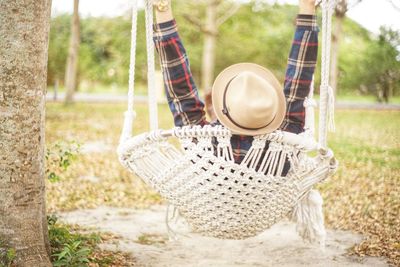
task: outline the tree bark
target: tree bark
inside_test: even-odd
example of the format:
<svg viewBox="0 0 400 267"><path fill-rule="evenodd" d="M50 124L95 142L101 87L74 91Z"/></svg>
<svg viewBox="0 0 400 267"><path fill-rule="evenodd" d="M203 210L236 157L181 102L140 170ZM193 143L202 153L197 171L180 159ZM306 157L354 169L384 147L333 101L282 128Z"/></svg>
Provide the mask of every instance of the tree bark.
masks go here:
<svg viewBox="0 0 400 267"><path fill-rule="evenodd" d="M219 4L219 0L209 0L207 4L206 17L206 23L204 29L204 39L202 59L202 73L201 86L204 91L206 108L207 113L210 117L213 121L216 117L212 105L210 94L213 82L214 76L215 63L216 49L216 41L218 33L217 16L217 9Z"/></svg>
<svg viewBox="0 0 400 267"><path fill-rule="evenodd" d="M73 97L76 90L78 84L77 80L79 51L80 39L79 4L79 0L74 0L74 9L72 18L71 23L71 32L69 48L65 77L65 83L66 91L65 104L71 104L73 101Z"/></svg>
<svg viewBox="0 0 400 267"><path fill-rule="evenodd" d="M16 257L13 263L17 266L33 267L51 266L46 247L48 243L47 236L47 221L45 216L44 132L48 39L51 4L51 0L0 0L0 147L0 238L2 245L16 250Z"/></svg>

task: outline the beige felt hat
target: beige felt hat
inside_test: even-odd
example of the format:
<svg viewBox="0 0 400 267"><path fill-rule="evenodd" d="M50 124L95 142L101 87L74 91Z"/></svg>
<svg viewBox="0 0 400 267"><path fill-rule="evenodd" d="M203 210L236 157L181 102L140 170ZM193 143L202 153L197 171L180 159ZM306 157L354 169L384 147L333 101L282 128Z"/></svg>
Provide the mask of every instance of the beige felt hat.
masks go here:
<svg viewBox="0 0 400 267"><path fill-rule="evenodd" d="M215 113L221 124L230 129L234 134L247 135L251 136L269 133L277 129L281 124L284 118L286 110L286 103L282 87L273 74L265 68L259 65L251 63L240 63L231 66L222 71L215 80L212 90L212 100Z"/></svg>

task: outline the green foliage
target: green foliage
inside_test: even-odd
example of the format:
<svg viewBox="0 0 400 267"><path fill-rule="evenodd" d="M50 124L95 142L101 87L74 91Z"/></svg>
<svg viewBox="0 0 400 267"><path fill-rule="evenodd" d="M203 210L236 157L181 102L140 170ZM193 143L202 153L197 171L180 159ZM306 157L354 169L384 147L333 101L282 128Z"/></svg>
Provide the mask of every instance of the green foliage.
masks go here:
<svg viewBox="0 0 400 267"><path fill-rule="evenodd" d="M114 261L114 256L107 253L99 253L98 244L102 241L102 237L98 233L82 234L73 229L73 226L64 225L57 223L58 219L55 215L47 216L49 239L51 250L51 258L53 266L64 267L75 267L88 266L89 263L93 263L101 267L110 266ZM79 150L79 146L74 141L67 146L58 143L53 147L57 148L55 152L47 153L47 161L51 163L53 167L57 169L57 172L52 171L48 171L49 179L59 178L59 174L66 170L70 166L72 158L75 157L74 153Z"/></svg>
<svg viewBox="0 0 400 267"><path fill-rule="evenodd" d="M5 244L0 240L0 267L8 267L13 266L12 264L16 257L16 250L13 248L7 248Z"/></svg>
<svg viewBox="0 0 400 267"><path fill-rule="evenodd" d="M98 234L94 233L86 235L71 232L71 227L57 224L57 217L53 215L47 217L49 233L49 238L51 249L53 266L77 267L86 266L90 262L98 263L101 266L107 266L100 263L113 261L113 259L109 257L101 258L92 257L92 252L97 248L97 244L101 242L101 238ZM13 248L8 248L0 239L0 267L9 267L14 266L13 263L16 257L16 250Z"/></svg>
<svg viewBox="0 0 400 267"><path fill-rule="evenodd" d="M85 79L94 82L99 81L108 84L114 83L119 84L126 84L128 72L129 62L130 36L131 25L129 20L125 17L117 17L112 19L104 18L87 18L82 25L81 39L82 43L80 49L80 62L79 67L81 75L81 79ZM139 33L141 38L142 32ZM140 50L143 48L139 46Z"/></svg>
<svg viewBox="0 0 400 267"><path fill-rule="evenodd" d="M79 152L80 144L73 142L66 143L62 142L58 142L53 145L47 149L45 157L46 159L46 173L47 177L50 181L55 182L60 180L60 175L68 169L72 162L76 157Z"/></svg>
<svg viewBox="0 0 400 267"><path fill-rule="evenodd" d="M294 32L294 21L298 10L298 6L270 4L266 1L250 1L242 4L236 13L220 26L217 38L216 65L215 75L228 66L232 64L245 61L258 63L270 68L279 79L283 81L292 37ZM343 24L343 35L341 39L339 58L339 93L344 94L352 93L369 94L376 94L389 87L392 95L398 94L399 78L398 34L388 29L383 30L379 37L374 36L351 19L345 18ZM128 12L126 15L112 18L102 17L87 17L81 19L81 43L79 57L79 74L81 89L86 90L104 85L114 88L126 88L128 78L131 22ZM201 77L201 64L203 45L203 35L198 26L188 21L187 16L199 18L203 23L205 19L205 6L203 1L185 0L174 0L174 6L175 16L179 26L179 31L190 59L192 71L197 82ZM49 54L49 82L51 85L56 76L62 80L64 74L68 43L70 16L62 15L52 19ZM138 14L137 60L136 77L139 85L146 83L146 54L144 20L144 13L142 9ZM316 84L320 83L318 69L316 75ZM224 6L220 8L219 13L228 8ZM229 5L230 1L225 1L225 5Z"/></svg>
<svg viewBox="0 0 400 267"><path fill-rule="evenodd" d="M389 98L398 93L398 89L400 86L400 31L395 31L388 28L382 28L378 39L369 44L366 54L367 55L364 59L362 63L365 66L363 84L366 84L368 90L374 93L380 101L388 102Z"/></svg>
<svg viewBox="0 0 400 267"><path fill-rule="evenodd" d="M366 67L361 63L365 57L365 53L371 40L370 33L355 22L349 19L344 19L343 26L343 32L340 40L341 40L339 51L339 62L338 66L339 70L338 93L343 94L356 91L360 86L361 82L364 78L365 75L363 71Z"/></svg>
<svg viewBox="0 0 400 267"><path fill-rule="evenodd" d="M339 86L341 93L356 91L361 94L367 94L376 96L381 101L388 101L388 97L392 97L399 94L400 90L400 36L399 32L386 28L381 28L381 32L378 36L374 36L354 22L348 19L344 25L343 36L340 50L339 65Z"/></svg>
<svg viewBox="0 0 400 267"><path fill-rule="evenodd" d="M216 73L232 64L240 62L254 62L266 66L282 81L283 81L292 38L294 33L294 19L296 15L297 7L286 5L272 5L262 3L257 5L253 4L247 4L242 6L237 13L224 23L220 28L220 34L218 42L218 49L217 53L218 57Z"/></svg>
<svg viewBox="0 0 400 267"><path fill-rule="evenodd" d="M79 50L79 77L81 89L89 89L100 84L126 85L128 80L129 56L130 47L131 25L129 15L111 18L103 17L90 17L81 19L80 32L81 42ZM48 78L48 84L52 85L56 79L60 79L63 84L67 56L70 31L70 22L71 16L66 14L52 18L51 25L49 51ZM146 60L145 47L144 12L140 11L138 17L138 39L137 50L142 52L138 53L137 58L139 66L143 66ZM137 79L142 81L145 80L146 74L143 68L139 67L137 70Z"/></svg>
<svg viewBox="0 0 400 267"><path fill-rule="evenodd" d="M84 248L79 248L80 244L81 246L81 241L77 241L71 244L66 244L64 248L61 252L52 255L57 259L53 262L53 266L77 266L75 267L86 266L89 262L88 256L90 253L90 249L88 248L82 247Z"/></svg>
<svg viewBox="0 0 400 267"><path fill-rule="evenodd" d="M49 238L51 247L52 258L51 258L54 266L76 267L87 266L89 262L96 263L100 266L108 266L103 264L113 262L113 257L94 257L93 253L97 248L98 243L102 242L102 238L97 233L85 234L81 234L73 231L72 227L57 223L57 217L53 215L48 217Z"/></svg>
<svg viewBox="0 0 400 267"><path fill-rule="evenodd" d="M48 62L48 84L53 84L56 79L63 80L65 71L66 63L68 52L68 48L70 32L70 16L65 14L52 18L51 24L51 28L49 37Z"/></svg>

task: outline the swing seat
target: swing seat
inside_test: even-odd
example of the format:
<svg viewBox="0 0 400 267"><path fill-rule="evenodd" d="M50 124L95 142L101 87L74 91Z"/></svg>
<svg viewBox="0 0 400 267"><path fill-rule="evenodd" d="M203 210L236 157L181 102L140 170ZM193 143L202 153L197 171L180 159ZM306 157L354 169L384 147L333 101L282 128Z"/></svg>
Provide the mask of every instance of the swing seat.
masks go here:
<svg viewBox="0 0 400 267"><path fill-rule="evenodd" d="M327 146L327 134L328 118L330 113L330 125L333 126L333 95L329 85L329 65L331 34L331 19L335 4L335 0L322 0L322 22L323 26L319 138L319 143L314 138L314 112L313 89L305 102L306 121L304 133L300 134L278 131L265 135L255 136L250 149L240 164L234 162L231 141L232 133L222 126L189 126L167 130L158 130L155 82L154 51L152 25L153 19L152 0L145 0L147 55L150 123L151 131L132 137L132 127L135 116L134 107L134 85L137 18L137 1L133 0L131 54L129 76L128 109L125 116L118 152L120 162L129 170L141 178L179 211L194 231L204 235L227 239L242 239L256 235L284 217L289 215L297 221L297 230L304 239L324 241L325 231L323 224L322 199L312 186L332 175L338 166L332 152Z"/></svg>
<svg viewBox="0 0 400 267"><path fill-rule="evenodd" d="M323 180L335 171L337 165L332 152L321 148L319 144L310 138L286 132L276 131L270 134L255 137L251 148L240 164L234 162L230 143L231 131L221 126L200 126L177 128L167 131L159 130L135 136L120 144L119 151L120 161L124 166L141 178L179 211L194 231L200 234L225 239L244 239L258 234L288 215L305 194L317 183ZM175 146L169 141L174 137L179 140L180 146ZM285 162L291 163L289 171L284 175ZM316 156L310 158L307 154L314 151L318 152ZM217 141L217 145L212 141L214 137Z"/></svg>

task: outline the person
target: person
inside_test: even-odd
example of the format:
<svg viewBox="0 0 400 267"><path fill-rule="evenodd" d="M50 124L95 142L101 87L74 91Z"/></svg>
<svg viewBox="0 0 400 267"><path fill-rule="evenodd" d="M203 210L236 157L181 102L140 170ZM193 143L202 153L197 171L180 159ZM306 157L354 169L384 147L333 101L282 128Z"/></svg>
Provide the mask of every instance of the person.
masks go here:
<svg viewBox="0 0 400 267"><path fill-rule="evenodd" d="M235 162L240 163L250 148L255 135L268 133L278 129L298 134L304 131L305 115L304 101L309 93L317 60L318 42L318 29L315 13L315 0L299 0L299 13L296 19L296 28L288 60L283 90L276 78L268 69L252 63L241 63L233 65L222 71L215 80L212 90L212 97L213 107L218 119L214 124L222 124L233 132L231 143ZM155 48L159 54L167 100L174 119L175 126L200 125L210 124L206 119L203 102L199 98L198 90L192 76L188 56L178 33L177 24L173 16L170 0L160 0L154 2L156 10L156 23L154 27L154 36Z"/></svg>

